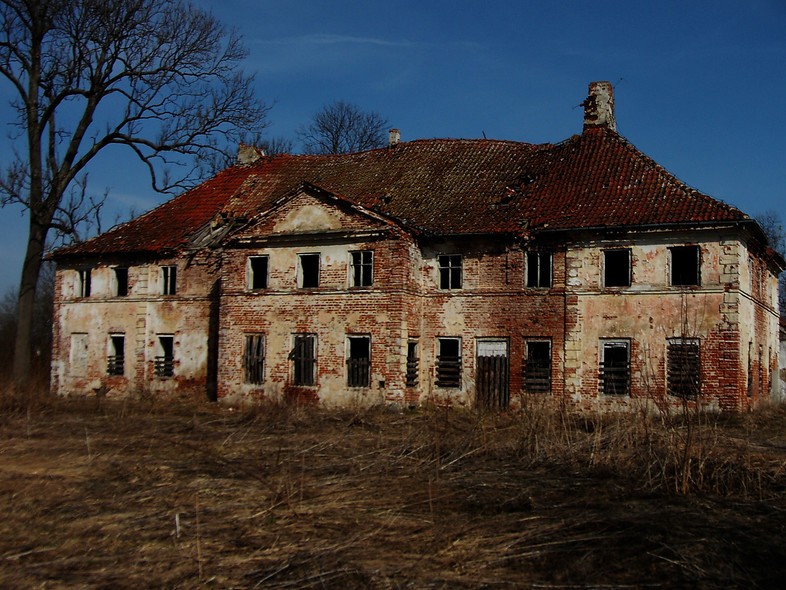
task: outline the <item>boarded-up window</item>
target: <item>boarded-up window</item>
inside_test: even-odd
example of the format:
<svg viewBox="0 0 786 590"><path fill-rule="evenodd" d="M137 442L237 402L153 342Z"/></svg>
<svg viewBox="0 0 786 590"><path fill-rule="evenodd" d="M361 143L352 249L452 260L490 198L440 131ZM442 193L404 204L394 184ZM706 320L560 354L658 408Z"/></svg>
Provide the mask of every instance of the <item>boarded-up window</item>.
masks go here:
<svg viewBox="0 0 786 590"><path fill-rule="evenodd" d="M671 395L694 400L700 392L700 349L698 340L673 339L668 341L667 352L667 392Z"/></svg>
<svg viewBox="0 0 786 590"><path fill-rule="evenodd" d="M462 255L440 255L438 258L440 277L440 289L461 289L463 281Z"/></svg>
<svg viewBox="0 0 786 590"><path fill-rule="evenodd" d="M252 256L248 258L247 275L247 284L249 289L254 290L260 290L268 288L268 256Z"/></svg>
<svg viewBox="0 0 786 590"><path fill-rule="evenodd" d="M549 252L527 252L527 287L547 288L551 287L552 281L552 254Z"/></svg>
<svg viewBox="0 0 786 590"><path fill-rule="evenodd" d="M125 336L122 334L110 334L109 349L109 353L107 359L107 375L122 376L124 373L125 345Z"/></svg>
<svg viewBox="0 0 786 590"><path fill-rule="evenodd" d="M438 351L436 371L437 375L436 384L441 387L459 387L461 383L462 362L461 353L461 340L458 338L438 338L437 342L438 346Z"/></svg>
<svg viewBox="0 0 786 590"><path fill-rule="evenodd" d="M669 249L671 254L671 284L675 286L699 286L701 282L700 279L700 250L698 246L693 245L689 246L683 246L673 247Z"/></svg>
<svg viewBox="0 0 786 590"><path fill-rule="evenodd" d="M604 258L603 273L604 279L603 284L607 287L626 287L631 285L631 257L629 249L615 249L611 250L606 250L602 253Z"/></svg>
<svg viewBox="0 0 786 590"><path fill-rule="evenodd" d="M350 387L368 387L370 383L371 349L369 336L349 336L347 339L347 348L348 356L346 361L347 367L347 385Z"/></svg>
<svg viewBox="0 0 786 590"><path fill-rule="evenodd" d="M351 286L356 287L363 287L372 286L373 282L373 251L368 250L364 251L354 251L350 253L350 262Z"/></svg>
<svg viewBox="0 0 786 590"><path fill-rule="evenodd" d="M600 393L611 395L630 395L630 365L629 342L622 340L601 341L601 360L599 370L599 387Z"/></svg>
<svg viewBox="0 0 786 590"><path fill-rule="evenodd" d="M316 348L316 336L312 334L294 334L294 345L290 355L293 365L293 384L297 386L313 386L315 382Z"/></svg>
<svg viewBox="0 0 786 590"><path fill-rule="evenodd" d="M76 376L81 376L86 375L88 363L88 333L74 333L71 335L70 358L70 374Z"/></svg>
<svg viewBox="0 0 786 590"><path fill-rule="evenodd" d="M524 388L527 393L551 393L551 341L538 341L534 340L526 342L526 353L524 367Z"/></svg>
<svg viewBox="0 0 786 590"><path fill-rule="evenodd" d="M264 380L265 348L265 338L263 334L246 334L243 360L244 382L251 384L262 384Z"/></svg>
<svg viewBox="0 0 786 590"><path fill-rule="evenodd" d="M418 343L415 341L409 341L407 345L406 384L407 387L415 387L418 385L419 367Z"/></svg>

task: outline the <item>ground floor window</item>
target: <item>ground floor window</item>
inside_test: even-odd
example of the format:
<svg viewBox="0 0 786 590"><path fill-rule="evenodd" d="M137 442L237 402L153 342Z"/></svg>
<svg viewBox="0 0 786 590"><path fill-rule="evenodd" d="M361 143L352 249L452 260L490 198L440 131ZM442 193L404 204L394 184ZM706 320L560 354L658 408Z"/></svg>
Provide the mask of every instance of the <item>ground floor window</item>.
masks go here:
<svg viewBox="0 0 786 590"><path fill-rule="evenodd" d="M700 391L700 348L698 340L674 339L668 341L667 350L667 394L695 400Z"/></svg>
<svg viewBox="0 0 786 590"><path fill-rule="evenodd" d="M125 336L122 334L110 334L109 349L107 360L107 374L109 375L120 376L124 374L124 360Z"/></svg>
<svg viewBox="0 0 786 590"><path fill-rule="evenodd" d="M438 348L437 352L436 381L437 386L442 387L460 387L461 381L462 364L461 351L461 338L437 338L437 344Z"/></svg>
<svg viewBox="0 0 786 590"><path fill-rule="evenodd" d="M371 340L369 336L347 336L347 387L367 387L370 385L371 347Z"/></svg>
<svg viewBox="0 0 786 590"><path fill-rule="evenodd" d="M551 375L552 371L551 362L551 342L546 340L531 340L526 342L525 346L524 373L523 377L525 391L529 393L551 393Z"/></svg>
<svg viewBox="0 0 786 590"><path fill-rule="evenodd" d="M265 348L265 338L263 334L246 334L244 350L243 363L244 382L251 384L262 384L264 380Z"/></svg>
<svg viewBox="0 0 786 590"><path fill-rule="evenodd" d="M630 395L630 342L626 340L606 340L601 342L600 347L599 386L600 393L611 395Z"/></svg>
<svg viewBox="0 0 786 590"><path fill-rule="evenodd" d="M174 337L171 335L159 335L158 340L157 353L154 360L155 373L156 377L165 378L174 376Z"/></svg>
<svg viewBox="0 0 786 590"><path fill-rule="evenodd" d="M418 341L409 341L407 345L406 378L406 387L416 387L418 384L419 366Z"/></svg>
<svg viewBox="0 0 786 590"><path fill-rule="evenodd" d="M300 386L311 386L315 385L316 347L316 336L312 334L295 334L293 338L293 348L289 356L292 361L292 373L293 385Z"/></svg>

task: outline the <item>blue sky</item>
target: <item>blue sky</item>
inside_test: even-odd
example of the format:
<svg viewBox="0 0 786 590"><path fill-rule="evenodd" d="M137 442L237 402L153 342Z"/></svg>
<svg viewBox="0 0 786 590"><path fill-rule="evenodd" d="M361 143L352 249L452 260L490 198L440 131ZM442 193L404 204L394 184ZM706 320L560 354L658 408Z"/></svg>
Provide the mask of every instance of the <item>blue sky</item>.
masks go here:
<svg viewBox="0 0 786 590"><path fill-rule="evenodd" d="M201 0L220 20L242 32L250 52L244 68L256 74L257 94L271 105L269 135L289 137L324 104L341 99L380 113L401 131L402 141L434 137L495 138L537 143L561 141L582 130L582 107L589 81L608 80L614 83L618 131L637 147L688 184L754 216L771 209L786 217L786 0L645 2L523 1L334 1ZM143 167L118 148L101 156L90 171L90 186L97 194L109 190L108 219L151 208L167 198L152 192ZM25 241L26 219L18 209L0 210L0 296L17 284ZM10 87L0 80L0 122L8 133ZM0 163L8 162L10 139L0 149Z"/></svg>

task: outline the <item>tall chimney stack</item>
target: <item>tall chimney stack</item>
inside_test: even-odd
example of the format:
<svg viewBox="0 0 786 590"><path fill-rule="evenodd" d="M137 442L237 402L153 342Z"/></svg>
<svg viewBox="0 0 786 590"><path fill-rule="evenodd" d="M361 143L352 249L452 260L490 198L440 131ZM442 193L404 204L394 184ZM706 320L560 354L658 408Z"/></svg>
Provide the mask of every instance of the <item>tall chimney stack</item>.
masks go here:
<svg viewBox="0 0 786 590"><path fill-rule="evenodd" d="M586 100L582 104L585 110L584 119L584 130L594 127L603 127L616 132L616 123L614 113L614 106L613 87L609 81L598 81L589 84L589 94Z"/></svg>
<svg viewBox="0 0 786 590"><path fill-rule="evenodd" d="M389 129L389 142L388 147L390 148L394 147L400 143L400 131L397 129Z"/></svg>

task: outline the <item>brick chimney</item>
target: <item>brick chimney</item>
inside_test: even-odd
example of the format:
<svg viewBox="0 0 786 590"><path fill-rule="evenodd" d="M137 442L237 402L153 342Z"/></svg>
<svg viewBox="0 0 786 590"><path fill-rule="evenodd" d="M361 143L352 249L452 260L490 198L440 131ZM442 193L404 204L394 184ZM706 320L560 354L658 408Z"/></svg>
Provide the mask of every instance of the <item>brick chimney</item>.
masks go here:
<svg viewBox="0 0 786 590"><path fill-rule="evenodd" d="M586 100L582 104L585 110L584 119L584 130L594 127L603 127L616 132L616 123L614 113L614 106L613 87L609 81L598 81L589 84L589 94Z"/></svg>
<svg viewBox="0 0 786 590"><path fill-rule="evenodd" d="M397 129L389 129L389 140L388 147L390 148L394 147L400 143L400 131Z"/></svg>
<svg viewBox="0 0 786 590"><path fill-rule="evenodd" d="M264 150L241 143L239 145L237 159L237 164L242 165L248 165L252 164L265 156Z"/></svg>

